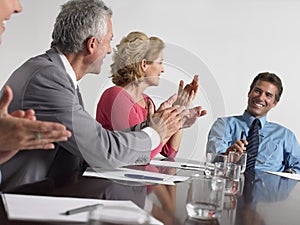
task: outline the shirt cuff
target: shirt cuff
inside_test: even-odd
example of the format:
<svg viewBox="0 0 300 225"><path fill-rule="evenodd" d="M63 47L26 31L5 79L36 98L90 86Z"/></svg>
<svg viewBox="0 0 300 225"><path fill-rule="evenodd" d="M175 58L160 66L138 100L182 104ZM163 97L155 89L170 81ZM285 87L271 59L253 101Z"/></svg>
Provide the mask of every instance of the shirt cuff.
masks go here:
<svg viewBox="0 0 300 225"><path fill-rule="evenodd" d="M151 150L152 150L158 147L159 146L161 141L160 142L160 137L158 133L152 128L151 127L147 127L141 130L144 132L150 137L151 141Z"/></svg>

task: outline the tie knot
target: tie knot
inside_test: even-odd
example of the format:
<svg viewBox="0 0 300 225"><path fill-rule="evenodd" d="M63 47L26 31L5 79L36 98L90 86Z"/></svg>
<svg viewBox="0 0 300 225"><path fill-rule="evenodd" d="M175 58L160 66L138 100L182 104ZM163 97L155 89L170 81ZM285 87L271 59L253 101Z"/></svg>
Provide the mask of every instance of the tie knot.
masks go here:
<svg viewBox="0 0 300 225"><path fill-rule="evenodd" d="M252 123L251 127L254 127L252 128L256 127L260 128L261 126L260 120L259 119L255 119Z"/></svg>

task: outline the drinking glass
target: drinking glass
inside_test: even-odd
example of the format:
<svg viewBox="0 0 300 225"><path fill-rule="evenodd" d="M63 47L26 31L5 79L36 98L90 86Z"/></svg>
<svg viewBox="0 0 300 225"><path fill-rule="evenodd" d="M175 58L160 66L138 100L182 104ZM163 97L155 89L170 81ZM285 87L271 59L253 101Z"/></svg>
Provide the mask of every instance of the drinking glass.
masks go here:
<svg viewBox="0 0 300 225"><path fill-rule="evenodd" d="M215 165L214 164L218 162L224 163L225 166L227 163L227 156L219 153L207 153L206 156L205 170L205 174L208 176L212 176L213 174Z"/></svg>
<svg viewBox="0 0 300 225"><path fill-rule="evenodd" d="M186 207L188 214L191 218L208 220L211 219L218 219L221 215L223 209L224 199L224 192L225 182L223 178L214 176L213 177L209 177L201 175L196 175L191 177L191 179L187 198L187 202Z"/></svg>
<svg viewBox="0 0 300 225"><path fill-rule="evenodd" d="M232 151L230 151L227 158L228 163L234 163L240 165L241 165L241 173L244 173L246 168L247 156L247 152L243 152L242 154Z"/></svg>
<svg viewBox="0 0 300 225"><path fill-rule="evenodd" d="M225 180L225 194L230 194L234 195L238 193L239 189L239 182L240 176L241 166L233 163L227 163L227 165L225 171L224 176L222 176Z"/></svg>
<svg viewBox="0 0 300 225"><path fill-rule="evenodd" d="M220 177L224 176L225 171L226 169L227 163L220 162L216 162L215 164L214 162L214 173L213 171L214 176L220 176Z"/></svg>

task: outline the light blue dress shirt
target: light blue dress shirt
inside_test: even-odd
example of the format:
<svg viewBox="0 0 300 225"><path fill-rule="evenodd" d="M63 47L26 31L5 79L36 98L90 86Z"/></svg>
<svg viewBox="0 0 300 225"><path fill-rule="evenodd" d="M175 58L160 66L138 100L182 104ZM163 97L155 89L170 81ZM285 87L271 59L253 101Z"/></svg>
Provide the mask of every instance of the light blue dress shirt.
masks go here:
<svg viewBox="0 0 300 225"><path fill-rule="evenodd" d="M256 169L264 171L282 172L288 169L293 169L297 174L300 173L300 146L294 134L288 129L278 124L266 121L266 117L259 118L261 124L261 128L259 131L260 141L255 168ZM238 140L240 140L243 129L245 133L243 140L247 138L250 127L255 118L245 111L244 115L218 118L213 125L209 133L206 152L212 152L225 153L227 148L232 145Z"/></svg>

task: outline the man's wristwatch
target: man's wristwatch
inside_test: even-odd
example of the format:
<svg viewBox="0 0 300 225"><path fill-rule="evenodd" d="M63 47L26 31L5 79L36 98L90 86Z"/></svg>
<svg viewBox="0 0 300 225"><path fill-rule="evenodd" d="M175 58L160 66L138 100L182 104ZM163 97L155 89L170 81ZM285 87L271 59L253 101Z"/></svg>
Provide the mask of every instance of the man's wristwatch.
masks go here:
<svg viewBox="0 0 300 225"><path fill-rule="evenodd" d="M143 121L140 125L140 129L141 129L145 128L149 126L148 121L147 119Z"/></svg>

